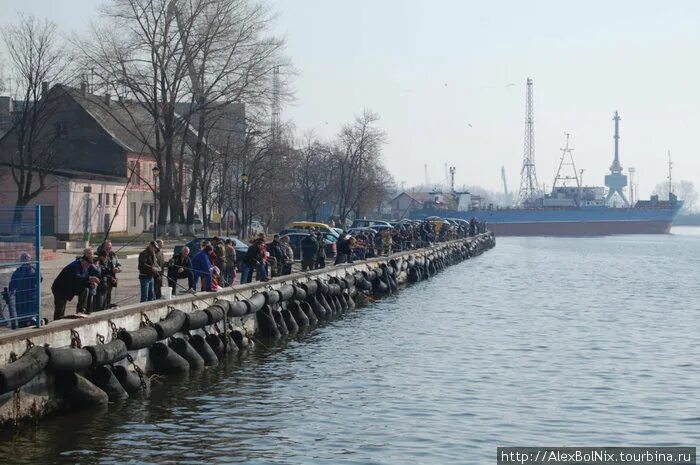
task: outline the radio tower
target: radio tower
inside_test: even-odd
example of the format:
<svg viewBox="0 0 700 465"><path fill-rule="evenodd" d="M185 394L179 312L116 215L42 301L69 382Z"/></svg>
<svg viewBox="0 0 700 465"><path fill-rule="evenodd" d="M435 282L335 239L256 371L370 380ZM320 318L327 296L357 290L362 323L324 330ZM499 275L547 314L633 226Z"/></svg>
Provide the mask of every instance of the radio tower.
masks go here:
<svg viewBox="0 0 700 465"><path fill-rule="evenodd" d="M521 171L521 177L520 188L518 198L518 205L521 206L529 202L537 201L538 195L538 183L535 169L534 156L534 131L532 78L527 78L526 106L526 113L523 163Z"/></svg>
<svg viewBox="0 0 700 465"><path fill-rule="evenodd" d="M271 128L272 144L276 147L279 145L281 136L280 107L280 98L279 65L274 65L273 70L272 112L271 119Z"/></svg>

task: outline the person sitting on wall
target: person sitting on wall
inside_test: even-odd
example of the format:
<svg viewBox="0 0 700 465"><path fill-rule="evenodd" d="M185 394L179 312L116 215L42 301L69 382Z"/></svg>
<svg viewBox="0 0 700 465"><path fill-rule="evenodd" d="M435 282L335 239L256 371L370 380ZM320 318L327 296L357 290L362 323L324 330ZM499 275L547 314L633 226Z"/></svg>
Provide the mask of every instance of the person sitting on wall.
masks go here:
<svg viewBox="0 0 700 465"><path fill-rule="evenodd" d="M52 292L54 296L54 303L55 307L54 316L54 320L58 320L64 317L66 304L67 302L87 288L95 288L99 281L98 277L88 275L88 271L93 265L93 248L86 248L81 257L73 261L63 268L52 284Z"/></svg>
<svg viewBox="0 0 700 465"><path fill-rule="evenodd" d="M176 295L177 285L177 280L187 278L188 284L188 292L194 290L194 276L192 268L192 264L189 247L184 246L179 254L173 257L168 263L168 267L167 278L169 286L172 288L172 295Z"/></svg>

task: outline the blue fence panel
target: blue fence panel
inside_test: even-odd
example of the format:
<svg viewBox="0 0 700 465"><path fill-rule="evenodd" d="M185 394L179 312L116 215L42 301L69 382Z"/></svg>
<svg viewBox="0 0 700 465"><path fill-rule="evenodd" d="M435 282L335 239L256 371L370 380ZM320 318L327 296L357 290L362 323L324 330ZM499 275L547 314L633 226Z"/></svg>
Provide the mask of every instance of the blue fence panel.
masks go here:
<svg viewBox="0 0 700 465"><path fill-rule="evenodd" d="M0 301L0 326L8 327L13 329L30 326L39 326L41 321L41 206L28 206L23 208L0 206L0 288L2 288L2 297Z"/></svg>

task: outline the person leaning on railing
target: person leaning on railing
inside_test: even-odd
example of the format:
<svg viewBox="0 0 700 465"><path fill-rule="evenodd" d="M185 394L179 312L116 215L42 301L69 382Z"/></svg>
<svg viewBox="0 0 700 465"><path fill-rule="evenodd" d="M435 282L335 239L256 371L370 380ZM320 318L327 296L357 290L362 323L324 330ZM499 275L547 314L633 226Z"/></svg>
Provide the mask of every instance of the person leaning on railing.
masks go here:
<svg viewBox="0 0 700 465"><path fill-rule="evenodd" d="M54 296L54 303L55 307L54 316L54 320L58 320L64 317L66 304L70 300L77 295L81 294L85 289L94 288L99 284L99 278L94 276L89 276L89 270L93 265L94 257L92 248L87 248L83 251L83 255L63 268L52 284L52 292Z"/></svg>
<svg viewBox="0 0 700 465"><path fill-rule="evenodd" d="M8 306L12 309L10 302L14 301L14 312L17 319L12 321L12 328L22 327L35 325L38 314L38 298L36 274L37 274L35 266L31 261L31 257L28 253L24 252L20 256L21 264L12 274L9 284L8 295Z"/></svg>

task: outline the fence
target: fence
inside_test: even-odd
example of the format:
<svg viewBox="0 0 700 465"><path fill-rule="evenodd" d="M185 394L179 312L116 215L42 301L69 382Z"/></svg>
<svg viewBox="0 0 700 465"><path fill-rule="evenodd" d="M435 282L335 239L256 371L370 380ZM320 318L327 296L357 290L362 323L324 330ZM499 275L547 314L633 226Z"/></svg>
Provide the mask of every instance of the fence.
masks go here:
<svg viewBox="0 0 700 465"><path fill-rule="evenodd" d="M23 208L0 206L0 287L2 291L2 297L0 301L0 327L8 327L13 329L30 326L40 326L41 319L41 206L28 206Z"/></svg>

